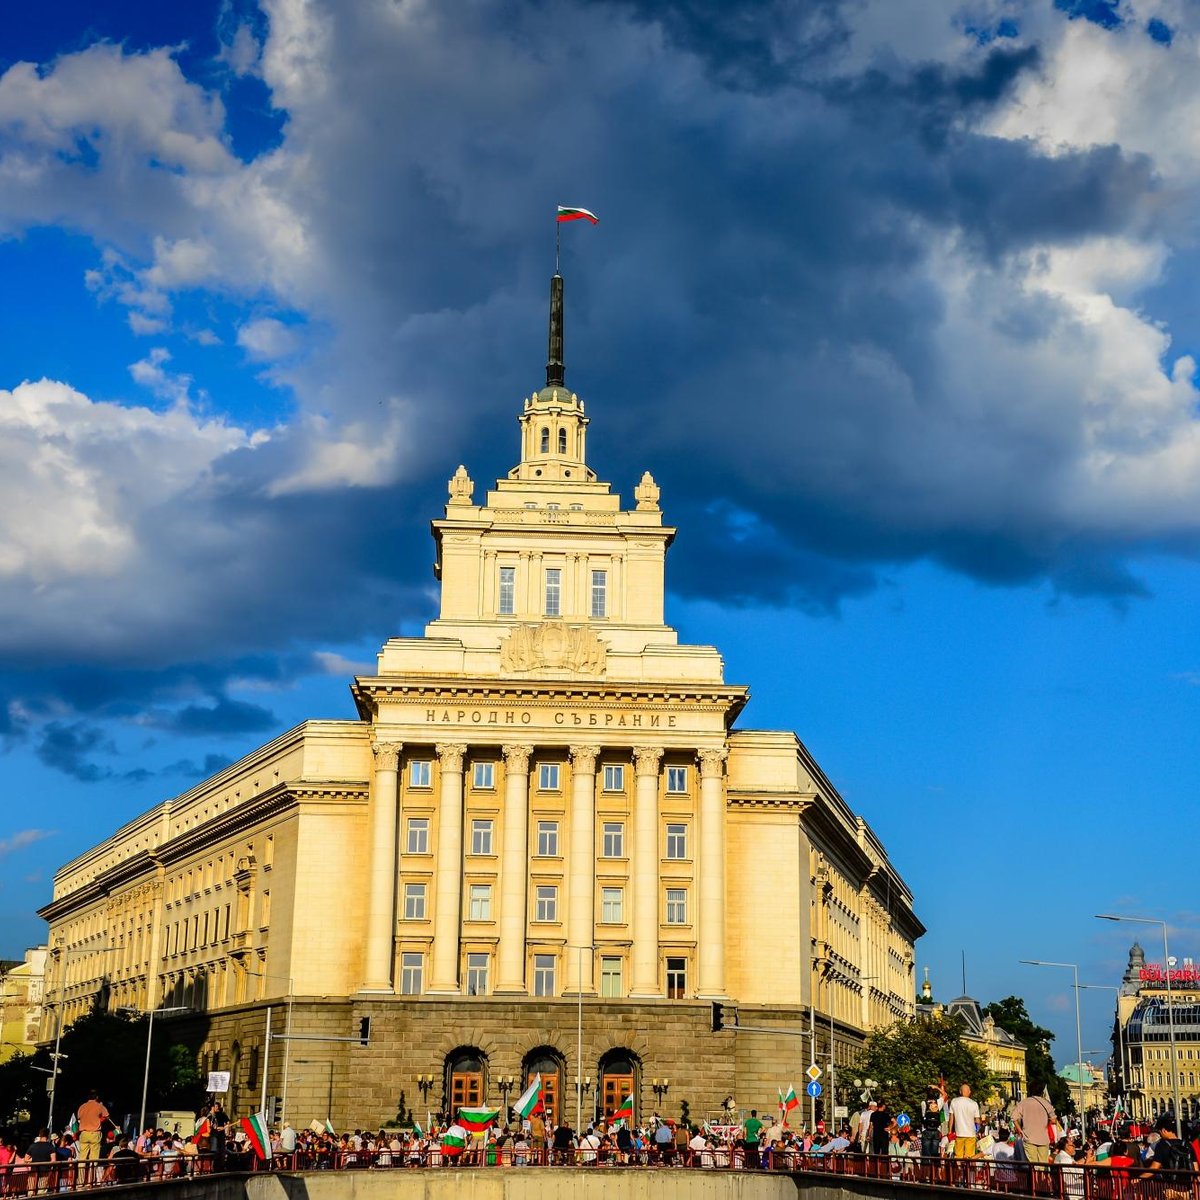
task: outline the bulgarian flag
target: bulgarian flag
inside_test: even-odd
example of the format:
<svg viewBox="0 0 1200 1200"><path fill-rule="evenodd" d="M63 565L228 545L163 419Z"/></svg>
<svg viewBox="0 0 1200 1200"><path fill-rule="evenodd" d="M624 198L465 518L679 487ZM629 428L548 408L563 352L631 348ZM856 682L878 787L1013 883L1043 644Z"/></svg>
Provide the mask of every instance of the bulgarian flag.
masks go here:
<svg viewBox="0 0 1200 1200"><path fill-rule="evenodd" d="M336 1132L329 1118L326 1118L324 1125L324 1132L332 1136L336 1136Z"/></svg>
<svg viewBox="0 0 1200 1200"><path fill-rule="evenodd" d="M610 1123L613 1124L621 1123L632 1124L634 1115L633 1108L633 1098L631 1093L621 1103L612 1115Z"/></svg>
<svg viewBox="0 0 1200 1200"><path fill-rule="evenodd" d="M464 1128L470 1133L482 1133L492 1124L496 1122L499 1116L499 1109L479 1108L459 1108L457 1118L458 1124Z"/></svg>
<svg viewBox="0 0 1200 1200"><path fill-rule="evenodd" d="M265 1114L260 1112L249 1117L241 1118L240 1125L245 1132L249 1143L259 1159L270 1159L272 1154L267 1122Z"/></svg>
<svg viewBox="0 0 1200 1200"><path fill-rule="evenodd" d="M518 1099L514 1106L516 1112L523 1119L527 1118L542 1104L542 1080L539 1072L533 1079L527 1088Z"/></svg>
<svg viewBox="0 0 1200 1200"><path fill-rule="evenodd" d="M195 1129L194 1137L207 1137L211 1135L212 1127L209 1118L205 1115L198 1123Z"/></svg>
<svg viewBox="0 0 1200 1200"><path fill-rule="evenodd" d="M79 1132L79 1126L76 1114L72 1114L66 1128L66 1132L70 1133L73 1137L78 1138Z"/></svg>
<svg viewBox="0 0 1200 1200"><path fill-rule="evenodd" d="M786 1093L780 1093L780 1106L783 1111L783 1121L786 1125L788 1114L799 1106L799 1101L794 1090L794 1086L790 1084Z"/></svg>
<svg viewBox="0 0 1200 1200"><path fill-rule="evenodd" d="M589 210L578 207L567 207L559 205L557 209L556 221L561 222L583 219L593 224L598 223L598 217Z"/></svg>
<svg viewBox="0 0 1200 1200"><path fill-rule="evenodd" d="M462 1125L455 1123L450 1125L442 1135L441 1142L441 1154L446 1157L455 1157L461 1154L465 1148L470 1136L467 1130Z"/></svg>

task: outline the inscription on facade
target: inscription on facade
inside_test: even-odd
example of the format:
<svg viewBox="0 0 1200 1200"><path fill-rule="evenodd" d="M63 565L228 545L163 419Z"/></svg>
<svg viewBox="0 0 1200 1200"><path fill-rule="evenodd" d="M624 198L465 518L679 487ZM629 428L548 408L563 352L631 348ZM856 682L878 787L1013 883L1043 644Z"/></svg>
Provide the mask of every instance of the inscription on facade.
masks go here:
<svg viewBox="0 0 1200 1200"><path fill-rule="evenodd" d="M536 713L530 710L479 708L428 708L423 710L425 723L432 724L510 726L670 729L677 729L677 715L668 713L581 713L564 710Z"/></svg>

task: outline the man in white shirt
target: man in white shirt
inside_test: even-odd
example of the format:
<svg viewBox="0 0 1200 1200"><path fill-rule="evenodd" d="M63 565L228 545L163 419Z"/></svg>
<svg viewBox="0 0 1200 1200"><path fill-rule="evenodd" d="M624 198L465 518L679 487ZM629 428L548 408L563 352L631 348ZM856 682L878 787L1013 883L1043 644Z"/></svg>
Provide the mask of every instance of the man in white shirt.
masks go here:
<svg viewBox="0 0 1200 1200"><path fill-rule="evenodd" d="M960 1086L960 1094L949 1103L951 1126L955 1136L955 1157L959 1159L970 1159L975 1157L976 1151L977 1124L980 1118L980 1110L978 1105L971 1097L971 1088L965 1083Z"/></svg>
<svg viewBox="0 0 1200 1200"><path fill-rule="evenodd" d="M860 1112L854 1140L864 1153L870 1148L870 1129L871 1117L877 1109L877 1104L873 1099L865 1109Z"/></svg>

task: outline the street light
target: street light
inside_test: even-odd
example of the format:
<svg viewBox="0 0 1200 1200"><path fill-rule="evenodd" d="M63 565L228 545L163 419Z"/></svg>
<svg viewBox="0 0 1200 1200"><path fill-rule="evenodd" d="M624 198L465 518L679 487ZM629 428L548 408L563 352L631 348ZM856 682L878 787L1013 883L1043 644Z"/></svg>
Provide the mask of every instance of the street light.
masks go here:
<svg viewBox="0 0 1200 1200"><path fill-rule="evenodd" d="M149 1073L150 1067L154 1016L190 1011L186 1006L173 1006L156 1010L151 1008L148 1013L148 1027L141 1108L138 1129L139 1137L146 1127L146 1117ZM140 1014L140 1010L130 1006L121 1006L118 1011Z"/></svg>
<svg viewBox="0 0 1200 1200"><path fill-rule="evenodd" d="M577 1065L576 1084L577 1100L576 1129L577 1135L582 1129L582 1098L583 1094L582 1037L583 998L582 983L583 978L582 965L584 952L594 952L594 945L580 945L573 948L577 950L577 970L576 974L577 996Z"/></svg>
<svg viewBox="0 0 1200 1200"><path fill-rule="evenodd" d="M287 1006L287 1019L284 1038L285 1044L280 1103L280 1112L276 1114L276 1119L281 1123L286 1115L288 1083L288 1071L290 1055L290 1039L292 1027L292 1011L294 987L294 978L253 971L243 967L244 974L265 980L283 981L286 977L288 985ZM268 1000L266 1011L266 1022L260 1100L260 1111L266 1116L268 1073L270 1054L272 1009Z"/></svg>
<svg viewBox="0 0 1200 1200"><path fill-rule="evenodd" d="M1100 990L1113 991L1117 998L1116 1022L1118 1055L1122 1093L1127 1092L1128 1088L1128 1076L1126 1068L1123 1030L1120 1018L1119 1001L1121 989L1114 985L1101 985L1079 984L1079 988L1087 990Z"/></svg>
<svg viewBox="0 0 1200 1200"><path fill-rule="evenodd" d="M1109 921L1157 925L1162 928L1164 956L1164 972L1166 983L1167 1015L1171 1057L1171 1068L1174 1103L1174 1117L1177 1137L1182 1137L1178 1062L1173 1014L1170 972L1171 966L1168 944L1168 935L1167 922L1161 919L1105 914L1096 914L1096 918Z"/></svg>
<svg viewBox="0 0 1200 1200"><path fill-rule="evenodd" d="M1087 1128L1086 1123L1086 1112L1082 1074L1082 1046L1078 968L1077 964L1036 960L1018 960L1025 965L1066 968L1073 970L1075 995L1077 1046L1077 1063L1076 1070L1079 1094L1079 1107L1081 1138L1086 1141Z"/></svg>

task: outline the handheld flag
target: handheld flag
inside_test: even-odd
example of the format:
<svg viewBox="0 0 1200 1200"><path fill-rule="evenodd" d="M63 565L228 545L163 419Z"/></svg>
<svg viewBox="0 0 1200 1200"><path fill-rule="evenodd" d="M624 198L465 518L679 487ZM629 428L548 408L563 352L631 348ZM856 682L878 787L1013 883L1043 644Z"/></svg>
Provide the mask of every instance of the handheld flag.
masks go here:
<svg viewBox="0 0 1200 1200"><path fill-rule="evenodd" d="M541 1103L542 1099L542 1081L540 1073L537 1073L527 1088L518 1099L514 1106L516 1113L523 1119L529 1118Z"/></svg>
<svg viewBox="0 0 1200 1200"><path fill-rule="evenodd" d="M589 210L578 207L567 207L559 205L557 209L556 221L563 222L585 219L593 225L598 223L598 217Z"/></svg>
<svg viewBox="0 0 1200 1200"><path fill-rule="evenodd" d="M197 1137L207 1137L211 1136L212 1128L211 1122L207 1116L200 1119L196 1126L194 1135Z"/></svg>
<svg viewBox="0 0 1200 1200"><path fill-rule="evenodd" d="M269 1159L272 1155L268 1126L265 1114L260 1112L241 1119L240 1123L247 1136L248 1142L259 1159Z"/></svg>
<svg viewBox="0 0 1200 1200"><path fill-rule="evenodd" d="M416 1138L423 1138L424 1134L418 1121L414 1121L413 1129L413 1133Z"/></svg>
<svg viewBox="0 0 1200 1200"><path fill-rule="evenodd" d="M336 1132L329 1118L326 1118L324 1125L324 1132L332 1136L336 1136Z"/></svg>
<svg viewBox="0 0 1200 1200"><path fill-rule="evenodd" d="M788 1114L799 1106L799 1101L792 1084L790 1083L786 1093L781 1093L780 1106L783 1111L783 1124L787 1125L787 1120Z"/></svg>
<svg viewBox="0 0 1200 1200"><path fill-rule="evenodd" d="M66 1132L70 1133L73 1137L77 1139L79 1135L79 1126L77 1117L73 1112L66 1127Z"/></svg>
<svg viewBox="0 0 1200 1200"><path fill-rule="evenodd" d="M615 1126L618 1122L632 1124L633 1120L633 1100L632 1093L625 1098L614 1112L609 1123Z"/></svg>
<svg viewBox="0 0 1200 1200"><path fill-rule="evenodd" d="M499 1109L479 1108L465 1108L458 1109L457 1123L470 1133L482 1133L499 1118Z"/></svg>
<svg viewBox="0 0 1200 1200"><path fill-rule="evenodd" d="M456 1157L462 1153L465 1148L470 1135L462 1125L455 1123L447 1128L441 1137L441 1154L445 1157Z"/></svg>

